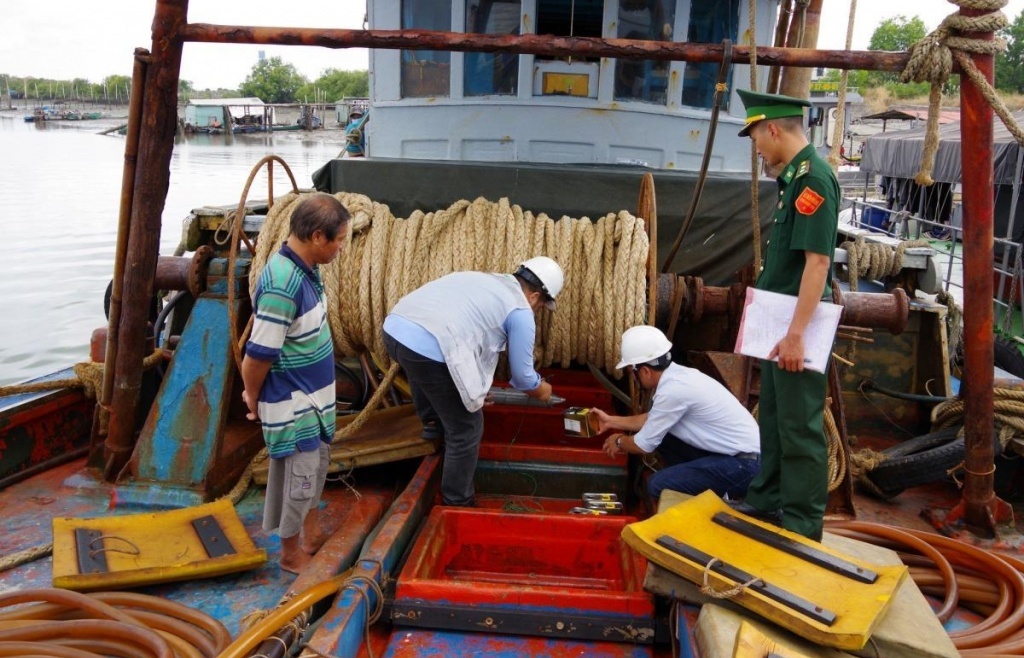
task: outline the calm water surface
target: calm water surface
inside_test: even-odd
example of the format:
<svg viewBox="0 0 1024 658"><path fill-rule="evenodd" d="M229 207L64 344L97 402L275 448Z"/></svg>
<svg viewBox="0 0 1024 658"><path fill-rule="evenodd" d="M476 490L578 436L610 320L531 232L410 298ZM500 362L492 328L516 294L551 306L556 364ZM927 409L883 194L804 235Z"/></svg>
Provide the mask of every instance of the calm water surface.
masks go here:
<svg viewBox="0 0 1024 658"><path fill-rule="evenodd" d="M0 232L6 252L0 259L0 384L9 384L54 371L88 359L90 335L95 328L106 325L102 305L103 293L112 275L125 138L95 134L104 127L93 122L49 122L44 129L23 121L20 113L0 115ZM170 186L163 215L161 254L170 256L180 240L182 221L191 209L202 205L236 204L252 166L265 155L278 154L289 164L300 187L312 187L311 174L341 150L341 134L335 130L309 136L303 133L251 136L196 136L175 144L171 165ZM249 198L266 198L267 180L263 174L254 184ZM274 191L279 195L291 188L286 178L276 166Z"/></svg>

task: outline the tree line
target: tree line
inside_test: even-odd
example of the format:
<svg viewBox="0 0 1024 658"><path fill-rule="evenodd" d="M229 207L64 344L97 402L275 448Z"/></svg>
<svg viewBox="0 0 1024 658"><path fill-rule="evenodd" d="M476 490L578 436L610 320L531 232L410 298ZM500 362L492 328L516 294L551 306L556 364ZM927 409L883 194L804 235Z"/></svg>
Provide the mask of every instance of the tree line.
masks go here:
<svg viewBox="0 0 1024 658"><path fill-rule="evenodd" d="M179 80L178 93L180 99L207 98L256 97L268 103L330 103L343 98L363 98L368 96L368 70L349 71L330 68L324 70L318 78L312 81L300 74L292 64L286 63L279 57L271 57L255 64L246 78L237 89L207 89L199 92L189 80ZM0 72L0 96L13 100L19 99L117 104L127 104L130 95L131 77L122 75L111 75L96 83L83 78L66 80L12 76Z"/></svg>
<svg viewBox="0 0 1024 658"><path fill-rule="evenodd" d="M1024 94L1024 11L996 36L1006 41L1008 47L995 57L995 88L1004 93ZM919 16L909 17L899 15L881 22L872 34L867 50L888 51L905 51L927 35L927 28ZM885 87L894 98L911 98L929 94L929 83L903 83L899 81L899 74L873 71L849 71L848 86L863 89ZM960 77L953 74L945 86L943 93L950 96L959 92ZM839 70L829 70L824 79L838 80L840 76Z"/></svg>

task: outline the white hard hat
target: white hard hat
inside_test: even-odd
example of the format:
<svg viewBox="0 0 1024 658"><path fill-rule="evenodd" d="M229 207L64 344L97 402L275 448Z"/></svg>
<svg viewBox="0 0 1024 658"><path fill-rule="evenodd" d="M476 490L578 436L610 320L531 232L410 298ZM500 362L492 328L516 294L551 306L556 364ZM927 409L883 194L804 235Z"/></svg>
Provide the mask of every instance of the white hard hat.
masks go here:
<svg viewBox="0 0 1024 658"><path fill-rule="evenodd" d="M652 326L641 325L632 327L623 333L621 345L621 360L616 367L618 369L656 361L662 357L668 355L672 348L672 344L660 330Z"/></svg>
<svg viewBox="0 0 1024 658"><path fill-rule="evenodd" d="M514 273L531 284L540 288L546 297L545 305L550 311L555 309L555 299L562 289L564 282L564 275L561 267L551 257L539 256L524 261Z"/></svg>

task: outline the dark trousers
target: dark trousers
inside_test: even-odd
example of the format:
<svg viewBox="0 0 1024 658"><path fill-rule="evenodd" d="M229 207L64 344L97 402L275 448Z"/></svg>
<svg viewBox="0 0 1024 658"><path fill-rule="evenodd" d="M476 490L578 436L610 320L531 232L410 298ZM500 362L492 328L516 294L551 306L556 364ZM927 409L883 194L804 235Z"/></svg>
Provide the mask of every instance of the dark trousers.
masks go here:
<svg viewBox="0 0 1024 658"><path fill-rule="evenodd" d="M442 500L445 505L462 506L473 505L475 491L473 482L483 430L483 414L481 410L469 412L464 405L446 364L429 359L406 347L385 332L384 337L385 346L391 359L399 363L409 382L415 409L420 420L425 423L440 422L444 436L444 458L441 483Z"/></svg>
<svg viewBox="0 0 1024 658"><path fill-rule="evenodd" d="M775 362L762 361L759 413L762 459L761 473L752 481L745 501L756 508L767 511L781 509L783 527L812 538L820 536L827 499L827 445L823 428L823 417L827 383L826 375L812 371L792 372L781 370Z"/></svg>
<svg viewBox="0 0 1024 658"><path fill-rule="evenodd" d="M760 470L760 459L755 456L740 457L711 452L691 445L670 434L664 437L657 450L666 466L649 478L647 486L649 495L657 503L663 490L668 489L688 494L695 495L711 490L722 498L727 495L732 499L743 498L751 481Z"/></svg>

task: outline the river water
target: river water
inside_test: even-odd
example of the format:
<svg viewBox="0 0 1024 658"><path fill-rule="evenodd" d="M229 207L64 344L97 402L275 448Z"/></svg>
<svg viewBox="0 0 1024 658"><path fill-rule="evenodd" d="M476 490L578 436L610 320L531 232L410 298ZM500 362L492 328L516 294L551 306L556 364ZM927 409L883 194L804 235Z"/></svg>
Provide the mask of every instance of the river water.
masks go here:
<svg viewBox="0 0 1024 658"><path fill-rule="evenodd" d="M101 136L97 132L120 121L47 122L41 126L24 122L21 113L0 112L0 235L5 253L0 258L0 386L46 374L88 359L90 335L95 328L106 325L102 304L104 291L112 275L125 140L123 136ZM180 241L182 221L191 209L203 205L236 205L252 166L265 155L278 154L290 165L299 187L312 187L311 174L342 149L341 131L306 133L300 131L265 135L194 135L175 145L170 168L170 184L163 216L160 254L171 255ZM267 180L262 172L253 185L249 198L266 198ZM275 193L280 195L291 188L280 167L275 167Z"/></svg>

